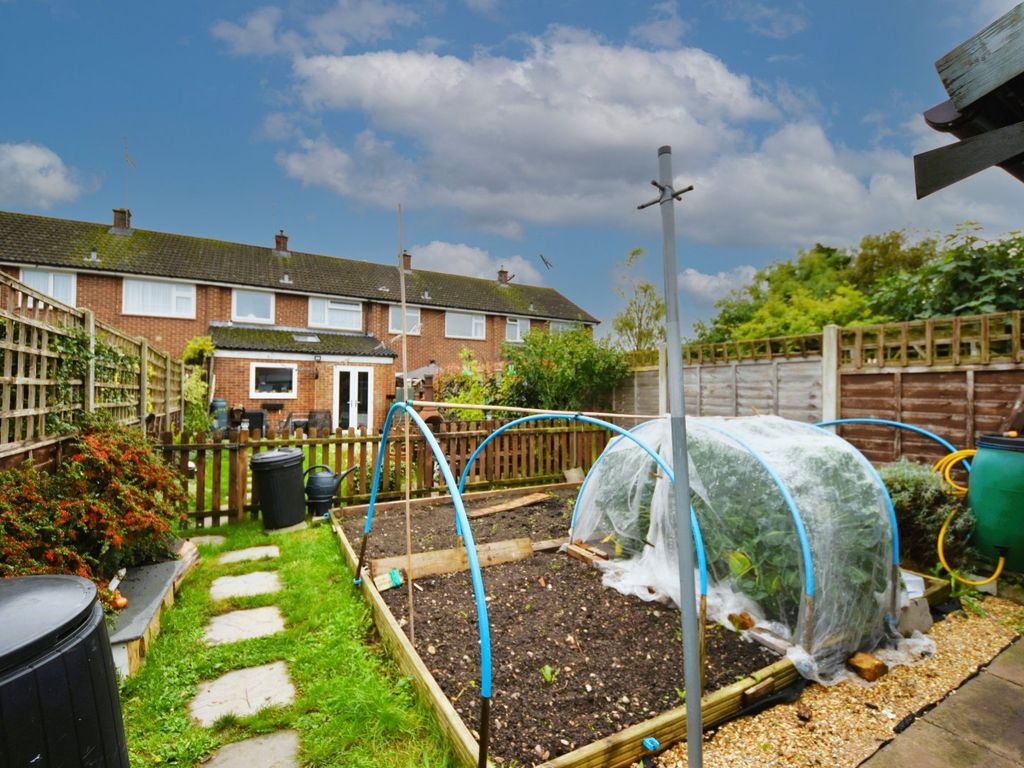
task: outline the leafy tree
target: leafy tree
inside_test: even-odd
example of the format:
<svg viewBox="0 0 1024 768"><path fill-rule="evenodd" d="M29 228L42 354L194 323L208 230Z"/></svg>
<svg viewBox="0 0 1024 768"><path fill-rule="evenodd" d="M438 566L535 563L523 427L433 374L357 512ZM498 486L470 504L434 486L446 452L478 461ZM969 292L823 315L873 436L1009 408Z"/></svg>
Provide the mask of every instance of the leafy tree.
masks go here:
<svg viewBox="0 0 1024 768"><path fill-rule="evenodd" d="M202 365L208 358L212 357L215 351L215 347L211 335L195 336L187 342L182 355L183 362L188 365Z"/></svg>
<svg viewBox="0 0 1024 768"><path fill-rule="evenodd" d="M643 248L634 248L628 255L623 265L622 272L615 290L622 297L628 299L627 305L612 321L612 326L618 337L620 346L627 352L651 351L658 348L665 341L665 329L664 325L665 305L654 285L646 280L632 277L628 271L644 254Z"/></svg>
<svg viewBox="0 0 1024 768"><path fill-rule="evenodd" d="M733 291L715 304L718 314L708 322L698 322L694 324L698 340L706 342L788 335L820 330L819 320L825 323L866 318L869 314L864 295L848 285L852 256L842 250L818 244L811 249L800 252L796 261L777 262L759 271L749 285Z"/></svg>
<svg viewBox="0 0 1024 768"><path fill-rule="evenodd" d="M962 229L947 239L947 249L916 271L904 271L886 277L878 282L870 301L873 310L897 320L909 320L963 314L980 314L1018 309L1024 305L1024 235L1016 233L1001 241L987 242L975 236L969 229Z"/></svg>
<svg viewBox="0 0 1024 768"><path fill-rule="evenodd" d="M862 240L851 268L850 281L854 286L863 291L868 291L879 280L890 275L902 272L911 272L918 269L937 256L937 240L928 238L912 244L908 244L906 232L902 230L894 230L880 235L867 235Z"/></svg>
<svg viewBox="0 0 1024 768"><path fill-rule="evenodd" d="M611 392L628 374L628 365L624 353L613 346L607 338L596 342L590 330L580 327L568 331L549 333L539 330L531 331L521 344L505 344L504 352L507 362L502 387L507 405L555 410L579 410L590 407L606 405Z"/></svg>
<svg viewBox="0 0 1024 768"><path fill-rule="evenodd" d="M772 295L754 311L750 319L736 326L732 334L732 339L749 339L817 333L824 326L832 323L840 325L870 324L883 321L884 317L872 315L867 297L854 287L840 284L832 295L822 298L815 297L806 289L798 288L791 291L785 297Z"/></svg>

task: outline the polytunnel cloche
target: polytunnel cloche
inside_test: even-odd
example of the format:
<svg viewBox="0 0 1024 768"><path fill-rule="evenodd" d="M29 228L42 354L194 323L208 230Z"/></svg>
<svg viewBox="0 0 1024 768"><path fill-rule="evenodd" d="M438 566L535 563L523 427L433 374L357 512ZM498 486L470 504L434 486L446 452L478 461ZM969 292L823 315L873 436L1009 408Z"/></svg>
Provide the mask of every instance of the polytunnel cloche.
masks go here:
<svg viewBox="0 0 1024 768"><path fill-rule="evenodd" d="M687 418L691 504L697 520L708 576L707 607L709 618L726 623L728 614L746 610L760 626L792 643L791 655L803 675L824 682L835 680L853 651L875 648L886 632L886 618L894 612L898 578L894 517L884 485L868 461L851 445L833 434L814 426L770 416L737 418ZM618 436L591 469L580 492L573 521L572 538L603 549L612 556L604 566L604 584L645 599L670 598L678 605L679 589L672 482L662 467L636 442ZM660 457L665 468L671 468L670 422L663 419L644 423L631 430L636 438Z"/></svg>

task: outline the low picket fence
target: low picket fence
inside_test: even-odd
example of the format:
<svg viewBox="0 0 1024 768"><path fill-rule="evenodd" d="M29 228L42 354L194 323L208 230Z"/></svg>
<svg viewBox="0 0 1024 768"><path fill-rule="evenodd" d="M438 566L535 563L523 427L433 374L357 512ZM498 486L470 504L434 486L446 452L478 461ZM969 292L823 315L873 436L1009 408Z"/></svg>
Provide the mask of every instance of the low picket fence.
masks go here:
<svg viewBox="0 0 1024 768"><path fill-rule="evenodd" d="M259 498L248 467L253 454L282 447L298 447L304 452L304 469L326 464L336 474L354 466L358 468L342 482L336 501L340 506L368 502L380 445L380 435L354 429L280 433L272 429L263 434L244 430L200 435L163 433L159 447L167 461L180 469L190 497L190 516L198 527L242 520L259 512ZM473 491L562 482L566 471L577 467L586 473L611 438L607 429L565 420L532 423L508 430L487 445L473 466L466 488ZM433 433L455 478L459 478L470 457L484 439L508 420L442 422ZM448 493L436 461L423 436L414 428L410 440L411 472L410 496L417 498ZM393 430L384 455L378 500L405 498L405 433L400 425Z"/></svg>

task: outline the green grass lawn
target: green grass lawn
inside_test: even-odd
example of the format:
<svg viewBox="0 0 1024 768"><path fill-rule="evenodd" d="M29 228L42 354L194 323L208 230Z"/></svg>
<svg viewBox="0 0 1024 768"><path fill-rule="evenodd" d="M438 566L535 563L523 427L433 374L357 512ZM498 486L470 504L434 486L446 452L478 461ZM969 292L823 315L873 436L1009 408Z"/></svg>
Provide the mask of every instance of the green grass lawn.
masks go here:
<svg viewBox="0 0 1024 768"><path fill-rule="evenodd" d="M300 732L301 762L304 766L402 767L455 765L454 758L430 711L416 698L411 684L371 639L370 611L354 587L331 530L325 526L273 537L263 533L259 523L245 523L202 531L226 535L229 542L218 547L201 547L203 562L186 580L174 606L163 613L160 634L151 647L141 670L122 684L121 697L132 766L194 766L221 745L287 727ZM223 718L210 730L193 724L187 710L199 684L232 670L284 659L298 694L290 707L267 709L246 718ZM208 648L202 642L202 630L211 616L239 608L250 608L277 604L285 617L286 631L277 635ZM213 603L207 594L214 577L272 569L279 571L285 589L276 594ZM217 552L270 543L281 546L280 559L222 565L216 563Z"/></svg>

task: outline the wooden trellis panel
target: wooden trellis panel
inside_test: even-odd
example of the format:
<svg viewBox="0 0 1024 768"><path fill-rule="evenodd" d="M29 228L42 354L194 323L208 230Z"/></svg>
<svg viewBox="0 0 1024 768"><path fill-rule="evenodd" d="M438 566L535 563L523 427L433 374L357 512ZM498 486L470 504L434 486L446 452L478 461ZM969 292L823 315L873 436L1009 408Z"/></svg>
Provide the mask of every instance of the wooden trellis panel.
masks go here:
<svg viewBox="0 0 1024 768"><path fill-rule="evenodd" d="M0 452L6 452L2 446L38 443L47 436L47 417L80 407L84 399L81 379L68 382L72 389L70 402L58 405L54 393L57 367L61 358L52 346L58 336L67 335L68 329L83 326L83 314L5 275L0 272Z"/></svg>
<svg viewBox="0 0 1024 768"><path fill-rule="evenodd" d="M144 381L148 366L141 365L147 349L146 341L130 337L95 320L91 312L68 306L0 272L0 459L5 467L34 451L65 439L73 412L107 410L122 424L138 423L147 411ZM166 423L182 423L182 364L159 352L154 365L164 383L155 385L154 392L159 413ZM64 379L70 358L61 352L73 338L76 344L87 343L97 354L94 362ZM120 354L105 354L111 347Z"/></svg>

